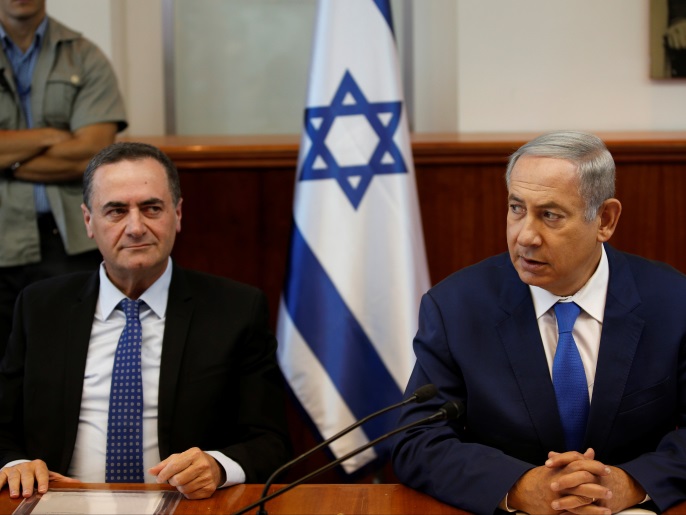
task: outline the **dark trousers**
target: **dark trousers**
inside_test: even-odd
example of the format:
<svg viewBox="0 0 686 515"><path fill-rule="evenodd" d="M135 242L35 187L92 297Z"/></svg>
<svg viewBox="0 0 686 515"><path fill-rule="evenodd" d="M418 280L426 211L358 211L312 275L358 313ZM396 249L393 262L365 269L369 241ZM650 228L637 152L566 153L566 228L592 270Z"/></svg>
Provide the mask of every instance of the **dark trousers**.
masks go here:
<svg viewBox="0 0 686 515"><path fill-rule="evenodd" d="M16 300L21 290L28 285L39 280L67 273L86 270L96 270L102 260L99 251L95 250L71 256L66 254L64 247L53 217L49 214L43 214L38 217L41 247L41 262L28 265L8 267L0 267L0 359L4 354L11 331L13 311Z"/></svg>

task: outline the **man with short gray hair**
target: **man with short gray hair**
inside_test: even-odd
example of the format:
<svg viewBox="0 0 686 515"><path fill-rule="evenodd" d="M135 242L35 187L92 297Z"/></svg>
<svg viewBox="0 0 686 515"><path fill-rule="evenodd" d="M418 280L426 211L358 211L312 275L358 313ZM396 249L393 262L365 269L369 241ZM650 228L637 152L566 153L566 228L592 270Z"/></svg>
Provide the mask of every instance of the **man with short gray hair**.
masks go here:
<svg viewBox="0 0 686 515"><path fill-rule="evenodd" d="M671 267L617 251L608 245L621 213L621 203L614 197L615 165L604 143L594 135L572 131L546 133L523 146L512 155L505 174L508 190L507 241L509 251L457 272L430 289L422 300L414 345L417 361L406 392L430 382L441 392L432 402L404 407L399 424L410 423L434 412L444 401L458 399L467 406L463 420L416 427L398 435L393 453L394 468L402 482L475 514L491 514L499 509L539 514L563 512L605 515L642 503L664 510L686 500L686 277Z"/></svg>

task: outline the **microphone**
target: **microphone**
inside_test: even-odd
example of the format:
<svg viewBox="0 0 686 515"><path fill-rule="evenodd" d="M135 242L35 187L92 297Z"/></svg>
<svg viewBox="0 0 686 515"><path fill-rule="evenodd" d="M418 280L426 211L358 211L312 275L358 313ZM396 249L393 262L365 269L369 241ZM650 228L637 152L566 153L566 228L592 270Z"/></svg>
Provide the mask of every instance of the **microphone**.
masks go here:
<svg viewBox="0 0 686 515"><path fill-rule="evenodd" d="M315 452L332 443L368 421L392 410L414 402L421 403L431 399L437 395L437 388L432 384L426 384L417 389L410 397L400 402L384 408L365 417L345 428L308 451L285 464L272 473L266 482L262 493L262 497L266 496L270 487L279 475L289 468L305 459Z"/></svg>
<svg viewBox="0 0 686 515"><path fill-rule="evenodd" d="M267 511L264 508L264 504L268 501L317 476L333 468L341 463L392 436L411 428L422 424L438 422L444 420L453 420L462 416L465 411L464 405L459 401L453 400L443 404L439 410L431 415L400 427L388 432L326 465L306 475L292 483L269 495L263 494L261 498L232 515L241 515L254 508L259 506L258 515L267 515Z"/></svg>

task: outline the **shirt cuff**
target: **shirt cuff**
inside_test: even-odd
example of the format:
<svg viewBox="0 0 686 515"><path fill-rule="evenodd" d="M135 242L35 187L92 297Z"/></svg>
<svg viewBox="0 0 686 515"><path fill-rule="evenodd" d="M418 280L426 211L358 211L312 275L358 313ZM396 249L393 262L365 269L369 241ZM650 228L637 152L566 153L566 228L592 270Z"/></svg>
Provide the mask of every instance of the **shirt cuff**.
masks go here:
<svg viewBox="0 0 686 515"><path fill-rule="evenodd" d="M12 467L19 464L23 463L27 463L31 460L23 459L17 459L19 460L14 460L7 463L2 466L2 468Z"/></svg>
<svg viewBox="0 0 686 515"><path fill-rule="evenodd" d="M209 455L213 457L223 469L225 473L226 481L217 488L222 488L237 484L245 483L245 473L239 464L222 453L218 451L204 451Z"/></svg>
<svg viewBox="0 0 686 515"><path fill-rule="evenodd" d="M512 513L516 512L517 510L509 508L508 501L509 492L505 497L501 503L500 507L505 511Z"/></svg>

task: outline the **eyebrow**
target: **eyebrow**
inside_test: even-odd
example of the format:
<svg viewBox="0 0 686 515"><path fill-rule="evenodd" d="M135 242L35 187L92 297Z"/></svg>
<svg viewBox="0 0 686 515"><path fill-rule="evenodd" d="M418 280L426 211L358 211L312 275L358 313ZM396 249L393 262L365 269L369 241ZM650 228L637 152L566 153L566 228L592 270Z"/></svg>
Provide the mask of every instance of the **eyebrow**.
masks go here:
<svg viewBox="0 0 686 515"><path fill-rule="evenodd" d="M154 197L152 197L141 202L136 205L144 207L146 206L164 204L164 200ZM130 204L120 201L109 201L103 205L103 209L112 208L117 208L126 207Z"/></svg>
<svg viewBox="0 0 686 515"><path fill-rule="evenodd" d="M563 206L556 202L550 201L552 202L548 202L541 204L536 204L533 206L537 209L548 209L553 208L565 211L567 210ZM513 194L509 194L508 197L508 202L513 201L525 204L526 203L524 200Z"/></svg>

